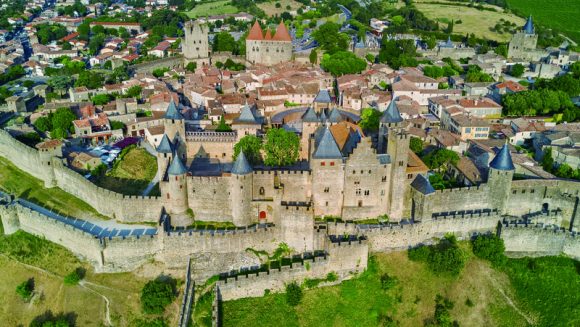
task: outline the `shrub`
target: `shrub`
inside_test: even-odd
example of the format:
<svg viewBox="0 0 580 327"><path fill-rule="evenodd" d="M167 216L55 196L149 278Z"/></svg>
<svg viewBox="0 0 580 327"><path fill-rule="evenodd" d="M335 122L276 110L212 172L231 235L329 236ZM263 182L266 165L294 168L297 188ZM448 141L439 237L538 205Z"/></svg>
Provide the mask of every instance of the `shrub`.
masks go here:
<svg viewBox="0 0 580 327"><path fill-rule="evenodd" d="M504 253L505 247L503 240L499 237L493 234L487 234L483 235L479 235L474 239L472 241L472 249L474 254L478 257L489 261L496 266L504 264L506 260Z"/></svg>
<svg viewBox="0 0 580 327"><path fill-rule="evenodd" d="M286 285L286 300L289 305L294 306L298 305L302 299L303 293L301 288L296 282L292 282L292 283Z"/></svg>
<svg viewBox="0 0 580 327"><path fill-rule="evenodd" d="M326 280L329 282L333 282L338 280L338 277L336 273L334 272L329 272L326 277Z"/></svg>
<svg viewBox="0 0 580 327"><path fill-rule="evenodd" d="M85 275L85 269L80 267L79 267L72 272L65 276L64 281L65 285L75 285L79 283L79 281L83 279Z"/></svg>
<svg viewBox="0 0 580 327"><path fill-rule="evenodd" d="M384 290L388 290L392 288L396 285L398 281L396 277L392 277L385 273L386 274L382 274L380 278L381 284L381 288Z"/></svg>
<svg viewBox="0 0 580 327"><path fill-rule="evenodd" d="M431 270L437 273L449 273L453 275L458 275L462 269L465 263L465 257L462 250L458 246L455 236L451 235L446 237L440 241L431 253L428 260Z"/></svg>
<svg viewBox="0 0 580 327"><path fill-rule="evenodd" d="M413 261L420 261L427 262L431 252L431 248L427 246L421 245L419 246L408 250L408 258Z"/></svg>
<svg viewBox="0 0 580 327"><path fill-rule="evenodd" d="M164 312L166 306L175 300L175 294L174 290L175 282L173 279L169 279L163 280L159 278L148 282L143 288L141 294L141 303L143 311L150 314L160 314Z"/></svg>
<svg viewBox="0 0 580 327"><path fill-rule="evenodd" d="M31 298L33 293L34 287L34 279L31 278L23 282L16 287L16 292L26 303Z"/></svg>

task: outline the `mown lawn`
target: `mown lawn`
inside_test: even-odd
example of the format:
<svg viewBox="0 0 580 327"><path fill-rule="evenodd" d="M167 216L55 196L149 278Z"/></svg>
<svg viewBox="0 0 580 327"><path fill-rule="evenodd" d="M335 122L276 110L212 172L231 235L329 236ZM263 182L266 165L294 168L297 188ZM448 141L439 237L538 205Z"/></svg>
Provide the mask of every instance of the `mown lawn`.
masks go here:
<svg viewBox="0 0 580 327"><path fill-rule="evenodd" d="M509 7L526 16L531 15L535 21L547 27L553 28L563 33L578 43L580 43L580 1L574 0L508 0Z"/></svg>
<svg viewBox="0 0 580 327"><path fill-rule="evenodd" d="M129 195L141 195L142 193L155 176L157 172L157 161L155 157L142 148L132 147L126 153L122 153L120 158L115 163L112 169L106 174L96 179L95 182L98 186L111 190L118 193Z"/></svg>
<svg viewBox="0 0 580 327"><path fill-rule="evenodd" d="M424 263L409 261L406 252L375 255L366 272L355 278L336 286L306 290L301 303L296 307L291 307L286 303L285 294L270 294L260 298L249 298L226 302L223 306L224 326L380 326L395 322L402 326L423 326L425 321L433 318L435 306L435 297L439 294L448 298L454 302L454 307L451 311L451 317L462 326L527 326L526 320L509 305L501 292L511 297L513 302L517 303L506 275L492 269L488 263L472 256L468 244L462 244L469 256L466 266L458 277L438 276L432 273ZM386 275L395 281L388 287L383 287L381 281Z"/></svg>
<svg viewBox="0 0 580 327"><path fill-rule="evenodd" d="M0 189L4 191L38 204L50 209L75 217L85 217L89 215L94 218L106 218L98 213L95 209L85 202L56 187L54 188L45 188L43 182L19 169L6 159L0 156Z"/></svg>
<svg viewBox="0 0 580 327"><path fill-rule="evenodd" d="M216 1L198 4L191 10L184 13L189 17L194 18L208 16L217 15L238 13L239 11L235 6L231 5L231 1L227 0L220 0Z"/></svg>

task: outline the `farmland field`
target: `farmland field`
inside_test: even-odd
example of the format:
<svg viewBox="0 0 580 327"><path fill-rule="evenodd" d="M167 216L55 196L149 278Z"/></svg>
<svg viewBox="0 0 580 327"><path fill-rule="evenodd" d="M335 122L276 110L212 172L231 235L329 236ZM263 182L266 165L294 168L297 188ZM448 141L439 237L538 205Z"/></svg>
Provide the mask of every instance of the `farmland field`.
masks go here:
<svg viewBox="0 0 580 327"><path fill-rule="evenodd" d="M438 1L436 3L425 1L416 1L415 6L428 18L442 23L439 25L445 27L447 22L452 20L456 22L454 25L453 33L464 35L468 33L473 33L478 37L504 42L509 41L511 37L511 33L499 33L491 30L501 19L515 23L518 27L524 25L525 21L524 19L513 14L503 13L502 8L490 6L485 6L495 8L498 12L483 10L479 10L475 8L469 7L462 3ZM456 23L459 19L462 23Z"/></svg>
<svg viewBox="0 0 580 327"><path fill-rule="evenodd" d="M196 5L192 10L185 12L188 17L193 18L209 16L215 15L230 14L237 13L238 9L232 5L230 0L218 0L220 1L209 2Z"/></svg>
<svg viewBox="0 0 580 327"><path fill-rule="evenodd" d="M572 39L576 42L580 44L580 1L576 0L552 0L548 1L544 0L508 0L508 4L511 9L524 16L532 15L534 20L544 26L556 29Z"/></svg>

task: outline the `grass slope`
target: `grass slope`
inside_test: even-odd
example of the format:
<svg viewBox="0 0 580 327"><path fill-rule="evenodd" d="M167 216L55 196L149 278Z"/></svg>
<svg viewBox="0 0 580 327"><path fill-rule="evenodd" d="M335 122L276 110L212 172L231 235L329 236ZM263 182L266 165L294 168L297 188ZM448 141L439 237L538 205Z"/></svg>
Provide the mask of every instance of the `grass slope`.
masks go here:
<svg viewBox="0 0 580 327"><path fill-rule="evenodd" d="M88 215L99 218L106 218L85 202L56 187L48 189L44 187L44 182L30 175L19 169L6 159L0 157L0 189L48 208L59 211L70 216L79 217L86 217Z"/></svg>
<svg viewBox="0 0 580 327"><path fill-rule="evenodd" d="M131 148L107 174L97 179L95 183L104 188L120 193L130 195L141 195L143 191L155 176L157 172L157 162L155 157L142 148Z"/></svg>
<svg viewBox="0 0 580 327"><path fill-rule="evenodd" d="M237 8L232 5L230 0L220 0L218 1L209 2L196 5L192 10L185 12L186 15L191 18L203 17L207 16L227 14L231 14L239 12Z"/></svg>
<svg viewBox="0 0 580 327"><path fill-rule="evenodd" d="M526 320L515 311L506 301L501 292L512 296L509 281L505 275L490 268L489 264L471 256L459 278L435 276L425 264L409 261L405 251L388 254L378 254L371 263L368 270L356 278L336 286L321 288L305 291L303 301L295 308L286 305L284 294L270 294L262 298L253 298L241 299L224 303L224 326L270 326L274 324L286 326L375 326L388 323L389 318L399 322L401 326L421 326L434 315L435 298L438 293L456 302L450 316L464 326L497 326L501 325L526 326ZM396 278L397 282L388 290L382 290L380 277L384 274ZM472 302L472 306L467 305L467 298Z"/></svg>
<svg viewBox="0 0 580 327"><path fill-rule="evenodd" d="M296 10L302 6L302 4L293 0L282 0L276 1L265 2L257 4L258 7L263 10L269 16L279 15L286 11L288 12ZM276 3L280 3L280 8L276 8ZM287 6L290 6L290 10L286 9Z"/></svg>
<svg viewBox="0 0 580 327"><path fill-rule="evenodd" d="M81 262L69 251L63 247L20 231L10 236L0 236L0 296L3 304L0 308L0 320L3 326L28 326L33 319L49 310L56 314L63 312L76 314L76 326L105 326L106 303L102 296L106 297L110 302L109 308L112 326L136 326L135 321L142 318L139 299L141 289L147 280L130 273L106 274L95 274L87 263ZM30 303L24 303L15 292L16 286L32 277L35 285L35 294ZM63 283L64 276L78 267L83 267L87 270L84 287L80 285L70 286ZM178 313L177 304L174 303L168 312L167 321L174 322Z"/></svg>
<svg viewBox="0 0 580 327"><path fill-rule="evenodd" d="M532 15L534 20L544 26L556 29L574 40L575 42L580 43L580 1L576 0L552 0L548 1L544 0L508 0L509 7L525 16Z"/></svg>
<svg viewBox="0 0 580 327"><path fill-rule="evenodd" d="M499 12L485 11L474 8L467 7L465 3L436 1L438 3L426 2L416 2L415 5L426 17L436 21L447 22L452 20L456 21L461 20L462 24L454 24L453 34L464 34L473 33L478 37L505 42L510 40L512 35L509 33L499 33L489 30L498 23L501 18L508 21L513 22L518 26L523 26L525 22L524 19L513 14L507 14L502 12L502 8L495 7ZM448 24L442 23L439 25L444 28Z"/></svg>

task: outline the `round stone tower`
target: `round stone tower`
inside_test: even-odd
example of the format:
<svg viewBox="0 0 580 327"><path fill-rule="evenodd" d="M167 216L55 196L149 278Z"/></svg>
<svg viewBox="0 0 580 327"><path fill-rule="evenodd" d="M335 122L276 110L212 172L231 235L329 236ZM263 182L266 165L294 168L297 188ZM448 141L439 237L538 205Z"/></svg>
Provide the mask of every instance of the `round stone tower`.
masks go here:
<svg viewBox="0 0 580 327"><path fill-rule="evenodd" d="M506 213L506 206L509 200L512 181L515 170L507 142L496 155L489 165L488 179L487 184L489 188L490 196L490 201L493 207L492 209L497 209L501 215Z"/></svg>
<svg viewBox="0 0 580 327"><path fill-rule="evenodd" d="M189 208L188 203L187 180L187 170L182 161L178 156L174 156L167 170L167 181L165 186L163 195L165 199L167 209L172 219L171 220L173 226L186 226L191 224L194 220L187 213Z"/></svg>
<svg viewBox="0 0 580 327"><path fill-rule="evenodd" d="M231 185L230 183L232 209L233 223L237 226L246 226L252 224L252 197L253 175L253 171L242 150L240 152L232 168Z"/></svg>

